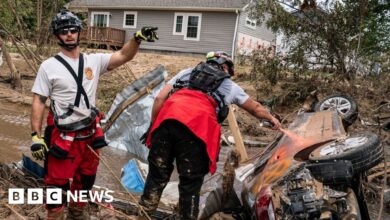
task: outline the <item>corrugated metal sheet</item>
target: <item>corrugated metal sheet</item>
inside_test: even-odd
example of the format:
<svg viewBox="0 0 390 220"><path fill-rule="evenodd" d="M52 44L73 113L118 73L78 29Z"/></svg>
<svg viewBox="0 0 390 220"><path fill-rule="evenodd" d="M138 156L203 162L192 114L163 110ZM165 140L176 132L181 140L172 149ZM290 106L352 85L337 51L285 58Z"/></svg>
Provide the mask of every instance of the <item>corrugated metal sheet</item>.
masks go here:
<svg viewBox="0 0 390 220"><path fill-rule="evenodd" d="M110 142L108 146L127 151L134 154L140 159L146 161L148 153L148 149L139 141L139 139L149 126L150 120L151 108L155 97L164 85L164 75L167 75L165 68L163 66L159 66L154 70L150 72L150 73L139 79L127 87L120 93L116 97L106 117L109 120L117 108L125 101L137 95L139 91L147 86L151 82L158 79L161 83L153 89L152 89L150 94L146 94L130 105L124 110L105 133L106 139Z"/></svg>

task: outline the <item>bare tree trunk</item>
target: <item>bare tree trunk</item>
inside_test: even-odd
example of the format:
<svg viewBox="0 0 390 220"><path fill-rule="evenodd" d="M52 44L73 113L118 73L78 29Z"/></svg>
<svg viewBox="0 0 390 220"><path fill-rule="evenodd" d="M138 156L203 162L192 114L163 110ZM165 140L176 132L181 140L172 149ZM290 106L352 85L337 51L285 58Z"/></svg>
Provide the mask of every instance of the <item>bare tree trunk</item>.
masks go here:
<svg viewBox="0 0 390 220"><path fill-rule="evenodd" d="M39 35L41 29L42 23L42 0L37 0L37 6L36 4L37 12L37 23L36 32L39 33L35 36L37 37L36 39L36 43L38 47L40 37L40 33Z"/></svg>
<svg viewBox="0 0 390 220"><path fill-rule="evenodd" d="M38 32L41 28L42 20L42 0L37 0L37 25L36 29Z"/></svg>
<svg viewBox="0 0 390 220"><path fill-rule="evenodd" d="M8 4L9 7L8 7L10 11L11 11L17 22L16 23L19 30L19 36L21 37L21 41L25 41L24 40L25 35L23 29L24 31L24 28L15 9L13 6L12 2L11 0L7 0Z"/></svg>
<svg viewBox="0 0 390 220"><path fill-rule="evenodd" d="M1 40L0 43L0 67L1 67L3 63L3 58L2 60L3 55L2 48L2 44L3 44Z"/></svg>
<svg viewBox="0 0 390 220"><path fill-rule="evenodd" d="M13 89L20 89L22 88L21 77L19 72L16 68L12 61L11 57L7 50L6 46L2 39L0 37L0 45L1 47L5 58L10 70L10 74L11 84Z"/></svg>
<svg viewBox="0 0 390 220"><path fill-rule="evenodd" d="M29 48L28 44L27 44L25 39L26 35L24 29L25 23L22 24L19 16L11 0L8 0L9 9L14 17L15 17L18 29L19 29L17 34L16 36L20 39L16 40L14 36L10 36L13 42L19 51L26 60L27 64L28 63L32 62L32 65L35 72L36 72L36 66L38 66L37 62L41 62L38 58ZM26 54L21 51L17 43L17 41L26 49L28 53L27 52L28 57L27 58ZM6 31L6 29L0 22L0 26L2 26Z"/></svg>
<svg viewBox="0 0 390 220"><path fill-rule="evenodd" d="M50 38L53 35L48 31L51 24L52 18L57 12L58 10L58 0L54 0L56 1L51 1L50 3L43 5L42 6L42 10L46 12L40 16L42 16L41 20L41 24L40 29L36 32L38 33L37 46L35 52L35 54L42 56L51 56L52 41L51 43ZM43 0L39 0L37 1L41 1Z"/></svg>

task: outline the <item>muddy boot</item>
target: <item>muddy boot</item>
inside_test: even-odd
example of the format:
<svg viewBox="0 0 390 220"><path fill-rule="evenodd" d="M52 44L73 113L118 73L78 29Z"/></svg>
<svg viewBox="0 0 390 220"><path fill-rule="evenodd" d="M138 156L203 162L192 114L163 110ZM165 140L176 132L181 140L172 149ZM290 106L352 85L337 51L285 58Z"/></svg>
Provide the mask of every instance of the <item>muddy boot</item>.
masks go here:
<svg viewBox="0 0 390 220"><path fill-rule="evenodd" d="M195 195L188 199L179 198L179 219L182 220L196 220L198 216L199 210L199 196L195 196Z"/></svg>
<svg viewBox="0 0 390 220"><path fill-rule="evenodd" d="M88 210L88 205L82 206L84 207L79 207L71 204L68 208L67 220L90 220L89 209Z"/></svg>
<svg viewBox="0 0 390 220"><path fill-rule="evenodd" d="M64 206L61 206L61 207L50 209L48 209L47 219L50 220L63 220L64 218Z"/></svg>

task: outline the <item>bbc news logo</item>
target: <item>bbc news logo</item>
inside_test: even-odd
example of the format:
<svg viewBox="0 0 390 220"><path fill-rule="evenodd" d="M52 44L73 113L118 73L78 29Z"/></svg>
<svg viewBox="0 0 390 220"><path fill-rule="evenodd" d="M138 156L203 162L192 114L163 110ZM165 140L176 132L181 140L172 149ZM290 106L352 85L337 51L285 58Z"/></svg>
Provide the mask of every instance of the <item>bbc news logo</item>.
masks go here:
<svg viewBox="0 0 390 220"><path fill-rule="evenodd" d="M27 204L63 204L63 193L62 189L58 188L46 188L46 196L44 196L44 189L40 188L28 188L27 191ZM101 191L83 190L73 191L66 191L66 202L89 202L87 201L102 203L102 202L109 203L113 201L113 195L114 191L110 190ZM10 188L8 191L8 204L25 204L25 189L21 188ZM44 201L45 197L47 199Z"/></svg>

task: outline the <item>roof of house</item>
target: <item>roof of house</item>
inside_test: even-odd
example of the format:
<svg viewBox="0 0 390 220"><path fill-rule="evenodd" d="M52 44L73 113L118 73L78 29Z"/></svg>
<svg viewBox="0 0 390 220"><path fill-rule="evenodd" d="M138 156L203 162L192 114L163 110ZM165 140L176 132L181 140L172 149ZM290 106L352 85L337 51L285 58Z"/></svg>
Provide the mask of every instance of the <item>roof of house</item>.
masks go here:
<svg viewBox="0 0 390 220"><path fill-rule="evenodd" d="M237 9L242 9L251 0L73 0L69 5L70 8L75 8L116 9L130 9L128 8L137 9L166 10L191 10L216 11L233 11Z"/></svg>

